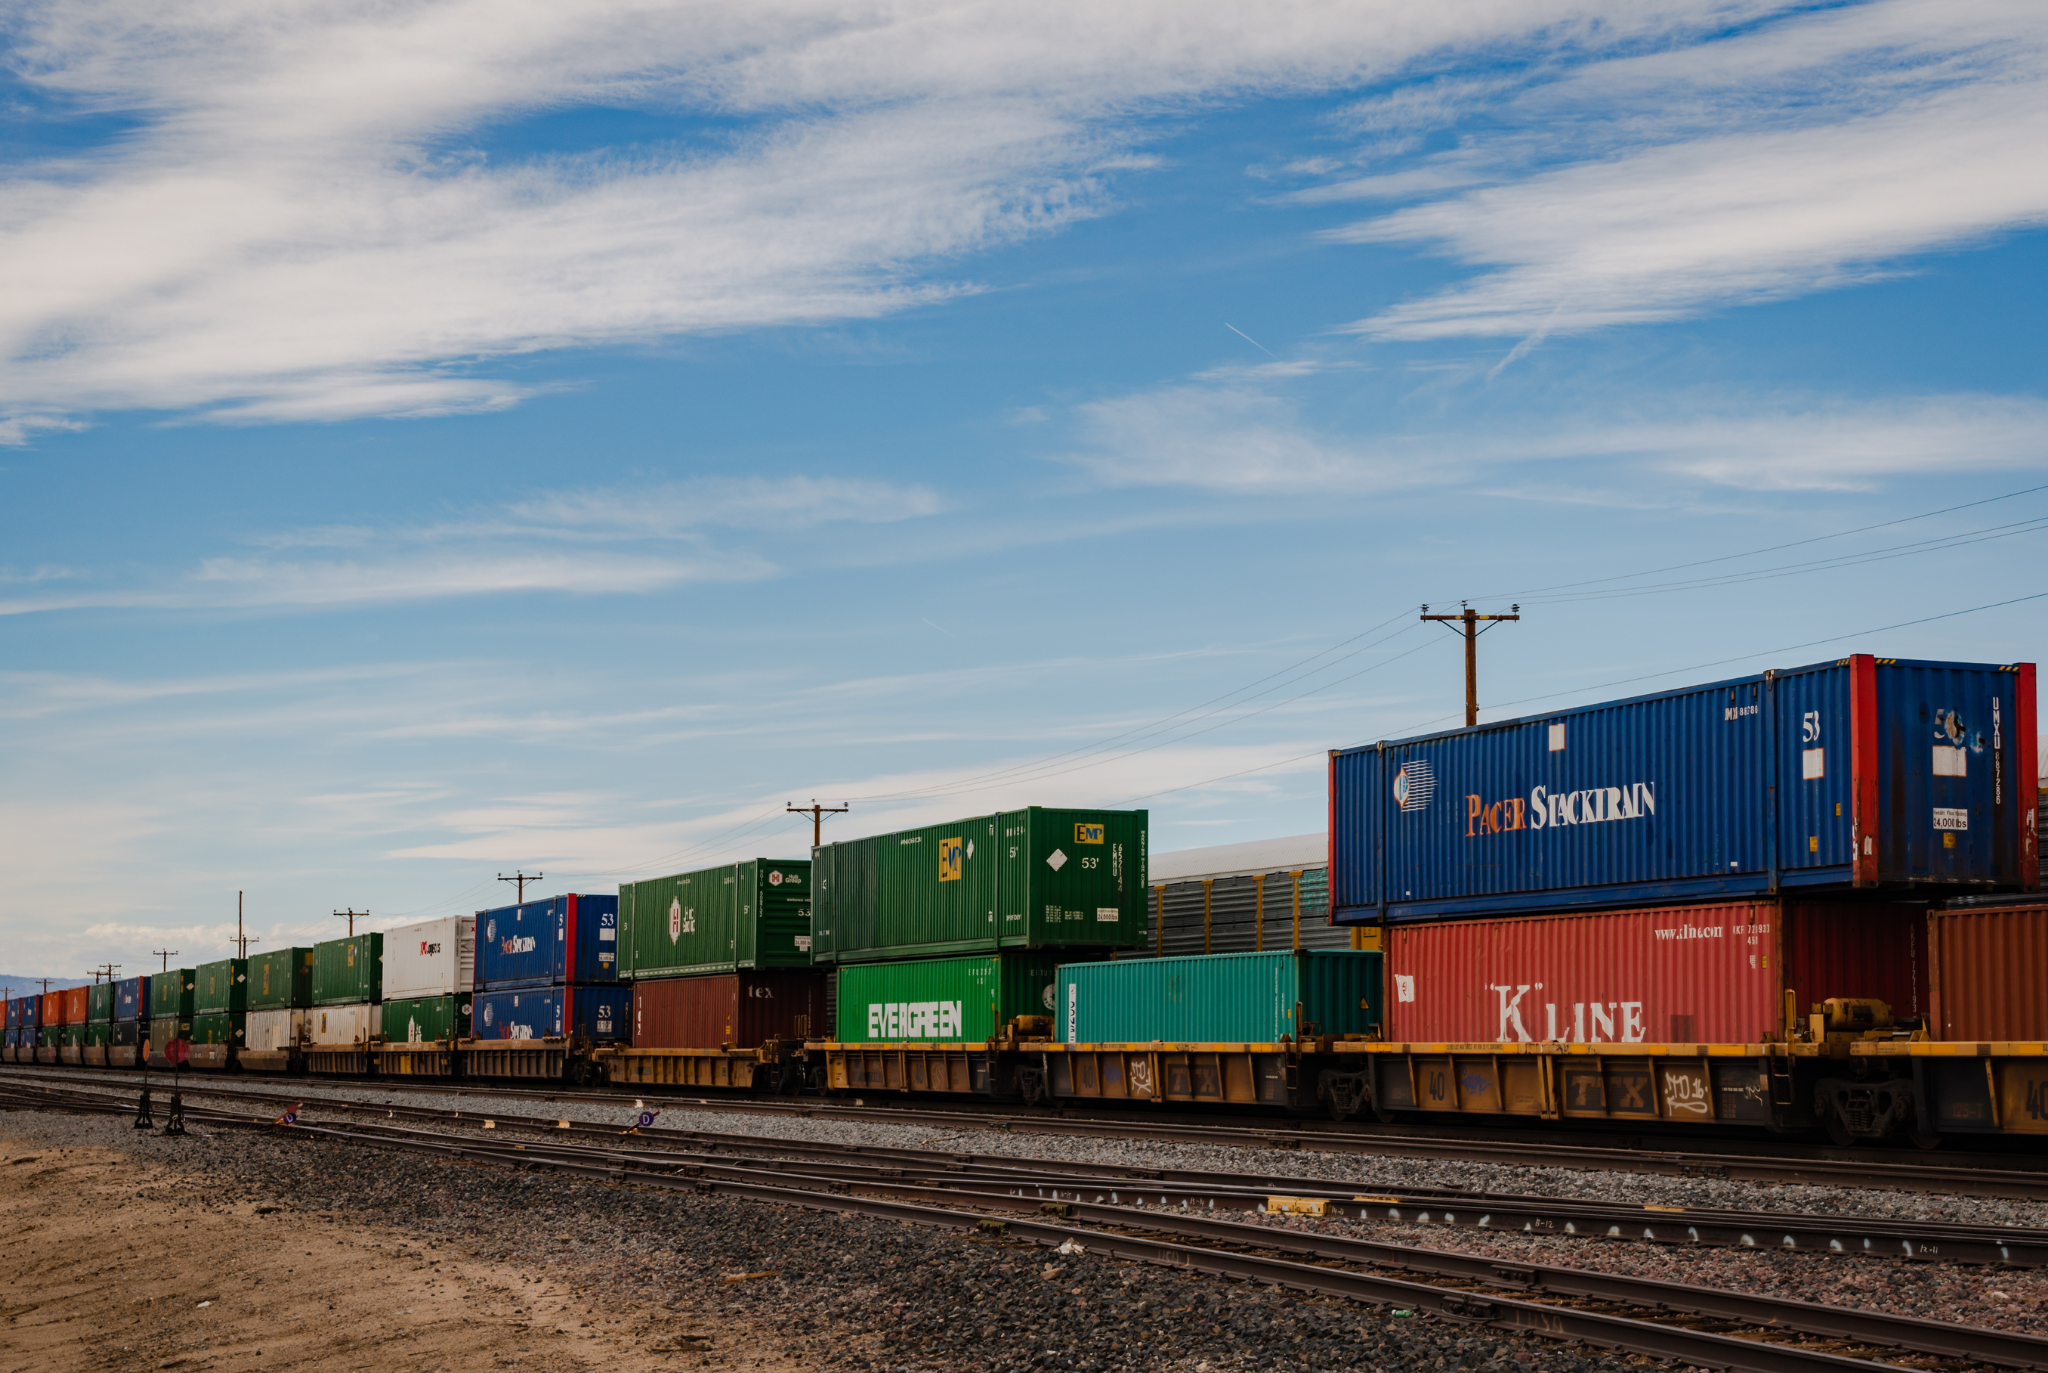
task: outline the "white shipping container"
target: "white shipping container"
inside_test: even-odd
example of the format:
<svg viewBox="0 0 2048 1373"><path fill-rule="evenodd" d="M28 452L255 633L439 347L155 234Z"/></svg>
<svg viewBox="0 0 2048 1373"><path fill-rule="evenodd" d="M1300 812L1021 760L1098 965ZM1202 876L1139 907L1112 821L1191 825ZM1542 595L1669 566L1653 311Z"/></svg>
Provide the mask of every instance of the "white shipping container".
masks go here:
<svg viewBox="0 0 2048 1373"><path fill-rule="evenodd" d="M248 1012L246 1019L246 1049L258 1051L283 1051L299 1046L303 1041L307 1028L307 1019L314 1013L300 1008Z"/></svg>
<svg viewBox="0 0 2048 1373"><path fill-rule="evenodd" d="M475 916L448 917L387 930L383 934L382 997L386 1001L469 992L472 988L475 952Z"/></svg>
<svg viewBox="0 0 2048 1373"><path fill-rule="evenodd" d="M310 1041L314 1046L333 1047L366 1044L372 1039L381 1036L381 1004L357 1003L353 1004L313 1008L305 1013L311 1022Z"/></svg>

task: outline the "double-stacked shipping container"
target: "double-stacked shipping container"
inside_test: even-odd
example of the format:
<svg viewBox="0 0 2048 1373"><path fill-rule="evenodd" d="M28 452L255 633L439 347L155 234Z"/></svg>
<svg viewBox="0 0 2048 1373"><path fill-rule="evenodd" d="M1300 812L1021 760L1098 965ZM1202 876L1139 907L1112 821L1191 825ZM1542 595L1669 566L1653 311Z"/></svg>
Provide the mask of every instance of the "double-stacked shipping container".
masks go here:
<svg viewBox="0 0 2048 1373"><path fill-rule="evenodd" d="M315 944L310 984L306 1060L310 1072L359 1073L370 1069L373 1042L381 1037L383 934L367 932Z"/></svg>
<svg viewBox="0 0 2048 1373"><path fill-rule="evenodd" d="M848 1046L879 1043L971 1044L1023 1032L1045 1033L1052 1023L1057 963L1097 959L1144 944L1147 925L1147 812L1029 808L820 846L814 850L813 958L835 968L834 1039Z"/></svg>
<svg viewBox="0 0 2048 1373"><path fill-rule="evenodd" d="M202 964L195 970L193 1012L189 1064L195 1068L221 1070L233 1066L246 1038L248 960L232 958Z"/></svg>
<svg viewBox="0 0 2048 1373"><path fill-rule="evenodd" d="M165 1050L174 1041L189 1042L194 1011L195 969L166 969L148 978L148 1062L151 1067L171 1067Z"/></svg>
<svg viewBox="0 0 2048 1373"><path fill-rule="evenodd" d="M308 1041L315 948L290 946L255 955L248 960L245 1033L240 1057L246 1066L258 1071L293 1071L303 1066L303 1052Z"/></svg>
<svg viewBox="0 0 2048 1373"><path fill-rule="evenodd" d="M473 1047L487 1051L492 1042L561 1041L565 1046L624 1042L630 1033L631 989L618 980L618 897L567 894L480 912L475 917L475 987L470 1020ZM479 1058L473 1053L467 1063L474 1072L495 1073L500 1060Z"/></svg>
<svg viewBox="0 0 2048 1373"><path fill-rule="evenodd" d="M378 1071L391 1074L445 1076L454 1070L456 1041L470 1037L475 970L475 918L455 915L384 931L382 1041L377 1053Z"/></svg>
<svg viewBox="0 0 2048 1373"><path fill-rule="evenodd" d="M148 998L149 976L138 976L120 980L114 984L114 1004L108 1059L110 1066L128 1068L141 1067L147 1058L149 1005Z"/></svg>
<svg viewBox="0 0 2048 1373"><path fill-rule="evenodd" d="M89 987L85 1031L82 1049L82 1062L88 1066L107 1066L109 1062L116 985L111 981L97 981Z"/></svg>
<svg viewBox="0 0 2048 1373"><path fill-rule="evenodd" d="M811 862L762 858L622 885L618 896L619 973L631 982L630 1040L635 1049L755 1049L771 1042L827 1035L823 970L811 967Z"/></svg>

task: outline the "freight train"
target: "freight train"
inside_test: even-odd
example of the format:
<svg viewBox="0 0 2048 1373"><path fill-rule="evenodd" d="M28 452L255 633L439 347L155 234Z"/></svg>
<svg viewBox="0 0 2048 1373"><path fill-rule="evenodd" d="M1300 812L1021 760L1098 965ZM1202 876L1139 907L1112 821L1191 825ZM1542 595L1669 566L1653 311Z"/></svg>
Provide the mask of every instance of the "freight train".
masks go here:
<svg viewBox="0 0 2048 1373"><path fill-rule="evenodd" d="M542 1078L682 1089L1208 1106L1353 1117L1732 1126L1854 1140L2048 1132L2048 902L2041 897L2034 668L1857 657L1330 754L1328 834L1150 858L1147 813L1030 808L815 847L809 859L760 859L539 901L8 1003L4 1061L425 1077Z"/></svg>

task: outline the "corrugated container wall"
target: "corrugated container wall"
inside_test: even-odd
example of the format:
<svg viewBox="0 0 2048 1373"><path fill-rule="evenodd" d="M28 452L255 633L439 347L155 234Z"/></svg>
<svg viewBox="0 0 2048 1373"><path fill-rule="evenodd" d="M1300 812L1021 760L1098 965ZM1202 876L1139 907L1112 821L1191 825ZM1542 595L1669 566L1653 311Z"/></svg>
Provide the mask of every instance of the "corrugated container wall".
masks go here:
<svg viewBox="0 0 2048 1373"><path fill-rule="evenodd" d="M339 1006L380 1001L382 996L382 970L383 934L373 932L323 942L315 946L310 998L315 1006Z"/></svg>
<svg viewBox="0 0 2048 1373"><path fill-rule="evenodd" d="M1932 994L1931 1034L1934 1039L1953 1041L2048 1041L2048 903L1933 911L1929 917Z"/></svg>
<svg viewBox="0 0 2048 1373"><path fill-rule="evenodd" d="M1381 1021L1380 954L1370 952L1289 950L1067 964L1060 967L1054 1030L1068 1044L1159 1042L1196 1043L1277 1043L1283 1036L1367 1034Z"/></svg>
<svg viewBox="0 0 2048 1373"><path fill-rule="evenodd" d="M350 1004L318 1005L308 1011L310 1043L316 1046L335 1047L366 1044L382 1035L382 1004L360 1003Z"/></svg>
<svg viewBox="0 0 2048 1373"><path fill-rule="evenodd" d="M1147 811L1052 810L1035 807L821 846L814 851L813 959L819 963L866 961L1008 949L1142 947L1148 919L1146 880Z"/></svg>
<svg viewBox="0 0 2048 1373"><path fill-rule="evenodd" d="M1387 1040L1411 1043L1480 1043L1503 1042L1750 1044L1779 1037L1785 1028L1784 991L1793 991L1795 1019L1829 997L1876 997L1904 1016L1920 1015L1927 1002L1924 907L1909 903L1786 900L1411 924L1386 932Z"/></svg>
<svg viewBox="0 0 2048 1373"><path fill-rule="evenodd" d="M65 989L59 994L61 998L61 1010L58 1022L63 1025L82 1025L87 1023L91 990L88 985Z"/></svg>
<svg viewBox="0 0 2048 1373"><path fill-rule="evenodd" d="M437 996L402 998L388 998L383 1004L382 1020L383 1032L387 1043L427 1043L470 1036L472 993L465 991Z"/></svg>
<svg viewBox="0 0 2048 1373"><path fill-rule="evenodd" d="M632 991L631 1041L635 1048L754 1048L772 1041L826 1036L829 1032L825 1009L825 977L821 971L772 969L682 978L635 978Z"/></svg>
<svg viewBox="0 0 2048 1373"><path fill-rule="evenodd" d="M42 1027L60 1026L63 1022L63 991L59 991L40 993L40 1023Z"/></svg>
<svg viewBox="0 0 2048 1373"><path fill-rule="evenodd" d="M618 976L618 897L571 894L476 913L476 986L478 990L563 983L590 984L614 982Z"/></svg>
<svg viewBox="0 0 2048 1373"><path fill-rule="evenodd" d="M147 1017L149 1006L148 996L149 976L139 976L121 980L114 984L115 992L114 1020L118 1022L125 1021L136 1021Z"/></svg>
<svg viewBox="0 0 2048 1373"><path fill-rule="evenodd" d="M241 1012L196 1012L192 1018L190 1038L194 1044L242 1046L245 1042L246 1014Z"/></svg>
<svg viewBox="0 0 2048 1373"><path fill-rule="evenodd" d="M273 1052L289 1050L303 1043L309 1011L298 1007L249 1011L245 1021L246 1047L253 1051Z"/></svg>
<svg viewBox="0 0 2048 1373"><path fill-rule="evenodd" d="M115 984L111 982L101 982L92 985L88 990L87 1022L98 1024L111 1023L114 1017L115 993Z"/></svg>
<svg viewBox="0 0 2048 1373"><path fill-rule="evenodd" d="M811 965L811 861L758 859L619 886L619 976L627 978L662 978L761 968L803 968Z"/></svg>
<svg viewBox="0 0 2048 1373"><path fill-rule="evenodd" d="M244 959L227 959L200 965L195 971L194 1001L193 1008L195 1016L217 1014L241 1014L247 1009L248 965Z"/></svg>
<svg viewBox="0 0 2048 1373"><path fill-rule="evenodd" d="M1055 1000L1057 955L1044 952L1013 952L963 957L845 965L839 969L836 1002L836 1039L845 1043L898 1042L983 1042L1019 1015L1051 1016Z"/></svg>
<svg viewBox="0 0 2048 1373"><path fill-rule="evenodd" d="M1248 875L1154 885L1150 921L1145 943L1136 953L1166 956L1268 951L1293 948L1296 881L1289 871L1268 873L1261 883ZM1329 922L1327 869L1319 866L1300 871L1300 947L1349 950L1352 931Z"/></svg>
<svg viewBox="0 0 2048 1373"><path fill-rule="evenodd" d="M193 969L175 969L161 972L149 978L149 1018L153 1019L168 1017L189 1018L193 1011L195 976Z"/></svg>
<svg viewBox="0 0 2048 1373"><path fill-rule="evenodd" d="M453 916L383 931L382 958L382 994L385 1001L444 996L472 991L474 980L476 917Z"/></svg>
<svg viewBox="0 0 2048 1373"><path fill-rule="evenodd" d="M2024 889L2040 881L2032 780L2037 759L2033 665L1977 665L1856 658L1334 753L1329 764L1334 918L1342 923L1495 913L1541 905L1560 908L1762 896L1781 888Z"/></svg>
<svg viewBox="0 0 2048 1373"><path fill-rule="evenodd" d="M315 952L310 946L278 949L252 956L248 961L248 1006L251 1011L272 1011L310 1006Z"/></svg>
<svg viewBox="0 0 2048 1373"><path fill-rule="evenodd" d="M471 1023L474 1036L480 1039L524 1039L557 1038L567 1036L595 1043L616 1042L629 1038L632 989L626 985L576 986L554 985L480 992L473 997Z"/></svg>

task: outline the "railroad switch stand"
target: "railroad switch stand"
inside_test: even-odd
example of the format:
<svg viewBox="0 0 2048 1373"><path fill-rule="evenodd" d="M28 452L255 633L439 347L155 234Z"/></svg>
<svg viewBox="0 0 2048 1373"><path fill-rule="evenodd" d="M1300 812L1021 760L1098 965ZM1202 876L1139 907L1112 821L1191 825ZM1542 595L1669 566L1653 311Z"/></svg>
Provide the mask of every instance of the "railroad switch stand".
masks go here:
<svg viewBox="0 0 2048 1373"><path fill-rule="evenodd" d="M185 1136L186 1130L183 1112L182 1093L174 1092L171 1100L166 1122L162 1133L167 1136Z"/></svg>
<svg viewBox="0 0 2048 1373"><path fill-rule="evenodd" d="M148 1085L143 1085L137 1108L137 1113L133 1128L140 1130L155 1128L152 1111L152 1095Z"/></svg>

